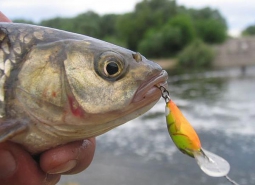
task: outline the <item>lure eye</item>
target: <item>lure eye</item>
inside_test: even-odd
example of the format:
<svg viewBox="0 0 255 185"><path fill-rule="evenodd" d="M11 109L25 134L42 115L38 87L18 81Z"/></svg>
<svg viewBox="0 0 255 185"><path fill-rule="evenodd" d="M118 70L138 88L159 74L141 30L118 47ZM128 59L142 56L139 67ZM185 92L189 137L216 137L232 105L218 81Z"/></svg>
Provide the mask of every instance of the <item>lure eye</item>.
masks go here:
<svg viewBox="0 0 255 185"><path fill-rule="evenodd" d="M110 77L118 75L120 72L120 68L118 63L114 61L110 61L106 62L106 63L104 67L104 71L105 75Z"/></svg>

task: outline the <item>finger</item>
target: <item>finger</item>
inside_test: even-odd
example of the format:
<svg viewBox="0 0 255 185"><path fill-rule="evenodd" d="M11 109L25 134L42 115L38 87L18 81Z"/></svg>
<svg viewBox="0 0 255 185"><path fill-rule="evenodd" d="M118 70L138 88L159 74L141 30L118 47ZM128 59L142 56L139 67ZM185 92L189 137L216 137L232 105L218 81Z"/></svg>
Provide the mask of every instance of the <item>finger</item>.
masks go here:
<svg viewBox="0 0 255 185"><path fill-rule="evenodd" d="M33 159L30 154L23 149L18 145L10 142L3 142L5 143L0 143L0 180L1 184L8 185L18 185L22 184L27 185L44 184L46 185L55 184L59 181L60 177L60 175L50 175L46 176L46 173L42 171L39 167L39 166Z"/></svg>
<svg viewBox="0 0 255 185"><path fill-rule="evenodd" d="M11 22L10 18L9 20L0 10L0 22Z"/></svg>
<svg viewBox="0 0 255 185"><path fill-rule="evenodd" d="M83 141L78 141L67 144L66 145L57 147L46 152L41 155L40 163L42 170L50 174L73 174L81 172L89 166L93 158L95 149L95 138L90 138L92 139L87 139Z"/></svg>

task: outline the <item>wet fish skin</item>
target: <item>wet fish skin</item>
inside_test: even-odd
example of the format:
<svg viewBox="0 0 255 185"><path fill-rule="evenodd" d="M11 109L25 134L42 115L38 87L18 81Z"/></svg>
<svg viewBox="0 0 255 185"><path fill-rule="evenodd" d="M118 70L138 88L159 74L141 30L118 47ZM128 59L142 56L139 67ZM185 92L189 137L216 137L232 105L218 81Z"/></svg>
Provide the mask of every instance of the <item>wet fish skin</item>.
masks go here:
<svg viewBox="0 0 255 185"><path fill-rule="evenodd" d="M76 140L99 135L142 114L152 107L160 97L160 91L156 92L154 84L166 84L167 75L160 66L148 60L138 53L126 49L103 41L86 36L49 28L30 25L10 23L0 23L0 141L9 140L20 143L32 153L38 153L52 147ZM144 87L151 91L150 93L142 92ZM151 86L145 86L147 81ZM112 74L106 73L110 69Z"/></svg>

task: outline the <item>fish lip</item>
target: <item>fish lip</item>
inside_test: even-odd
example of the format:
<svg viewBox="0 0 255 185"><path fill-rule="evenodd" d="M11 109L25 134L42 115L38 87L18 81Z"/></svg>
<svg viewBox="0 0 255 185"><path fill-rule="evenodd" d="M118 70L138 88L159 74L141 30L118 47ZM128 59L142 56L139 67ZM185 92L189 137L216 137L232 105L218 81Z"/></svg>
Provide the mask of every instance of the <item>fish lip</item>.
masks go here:
<svg viewBox="0 0 255 185"><path fill-rule="evenodd" d="M161 95L161 91L159 90L159 86L165 86L163 87L167 88L167 81L168 75L166 71L164 70L163 70L159 73L158 73L155 75L148 81L143 82L140 86L136 92L132 101L132 103L136 103L142 101L143 99L152 98L153 100L158 99L159 99Z"/></svg>

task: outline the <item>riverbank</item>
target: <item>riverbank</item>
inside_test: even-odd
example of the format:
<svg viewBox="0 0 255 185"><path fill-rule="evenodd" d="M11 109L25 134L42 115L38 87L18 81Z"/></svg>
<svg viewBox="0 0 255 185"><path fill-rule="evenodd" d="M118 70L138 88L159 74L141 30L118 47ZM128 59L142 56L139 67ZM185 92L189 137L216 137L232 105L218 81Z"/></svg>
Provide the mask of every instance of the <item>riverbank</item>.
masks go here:
<svg viewBox="0 0 255 185"><path fill-rule="evenodd" d="M166 70L173 69L177 64L178 60L174 58L168 58L164 59L149 59L159 64L162 68Z"/></svg>
<svg viewBox="0 0 255 185"><path fill-rule="evenodd" d="M231 38L222 44L218 45L212 46L215 52L215 58L213 62L212 63L212 68L221 69L223 69L235 67L246 68L250 66L255 65L255 37L243 37L241 38ZM152 61L154 61L161 65L163 69L167 70L172 69L175 67L178 62L178 58L167 58L165 59L152 59Z"/></svg>

